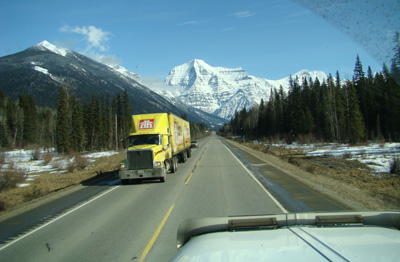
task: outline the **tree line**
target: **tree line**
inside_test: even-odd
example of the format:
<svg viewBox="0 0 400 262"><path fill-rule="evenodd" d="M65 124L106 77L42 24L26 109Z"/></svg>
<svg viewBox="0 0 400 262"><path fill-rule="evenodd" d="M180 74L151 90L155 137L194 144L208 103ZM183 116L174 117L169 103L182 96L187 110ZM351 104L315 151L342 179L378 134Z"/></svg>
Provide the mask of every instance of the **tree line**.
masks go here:
<svg viewBox="0 0 400 262"><path fill-rule="evenodd" d="M128 136L131 128L132 114L127 90L112 97L107 93L99 97L92 95L91 100L80 101L67 86L61 86L58 95L56 109L38 107L32 95L21 94L15 102L7 97L1 88L0 91L0 148L34 148L38 147L51 148L56 148L58 152L63 153L119 149L128 147ZM191 133L192 138L201 138L208 129L205 124L190 123Z"/></svg>
<svg viewBox="0 0 400 262"><path fill-rule="evenodd" d="M22 148L36 144L48 147L54 145L55 137L54 129L55 125L55 111L48 108L38 108L33 97L31 95L21 94L18 99L14 101L8 98L0 88L0 146L7 148Z"/></svg>
<svg viewBox="0 0 400 262"><path fill-rule="evenodd" d="M20 148L41 147L50 148L54 147L61 153L107 150L111 149L126 148L128 145L127 139L131 126L131 110L128 97L126 90L122 95L119 93L115 96L111 98L108 93L100 98L93 95L90 101L85 100L82 104L67 87L61 86L59 91L56 110L48 108L41 108L37 106L32 95L21 94L18 99L14 101L8 98L0 88L0 145L4 148Z"/></svg>
<svg viewBox="0 0 400 262"><path fill-rule="evenodd" d="M281 86L279 90L272 90L268 101L261 100L260 105L248 110L244 109L236 113L229 123L220 128L219 134L229 136L244 136L251 139L257 139L262 138L276 140L284 140L289 143L295 140L301 140L305 142L316 141L327 141L355 143L367 140L382 139L394 141L400 141L400 47L398 53L392 61L392 65L390 71L384 64L382 72L374 74L369 66L366 75L358 55L356 59L353 79L342 81L338 71L335 77L330 76L321 83L319 79L299 79L290 77L289 88L287 94Z"/></svg>
<svg viewBox="0 0 400 262"><path fill-rule="evenodd" d="M122 95L119 93L110 100L109 93L102 95L100 99L93 94L90 101L85 100L82 107L80 102L68 88L61 86L58 97L56 116L55 137L55 145L58 152L65 153L73 151L77 152L88 151L96 151L123 148L127 148L128 144L127 138L131 127L132 115L128 96L126 88Z"/></svg>

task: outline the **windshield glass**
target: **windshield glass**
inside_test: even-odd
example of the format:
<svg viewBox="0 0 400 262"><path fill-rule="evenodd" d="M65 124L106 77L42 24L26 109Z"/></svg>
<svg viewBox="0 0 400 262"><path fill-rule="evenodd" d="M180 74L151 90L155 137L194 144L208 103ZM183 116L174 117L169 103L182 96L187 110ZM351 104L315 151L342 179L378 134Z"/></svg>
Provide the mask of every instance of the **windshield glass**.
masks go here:
<svg viewBox="0 0 400 262"><path fill-rule="evenodd" d="M400 210L400 0L329 0L167 1L163 0L79 1L25 1L2 1L0 43L0 261L169 261L177 252L175 240L180 223L193 218L238 217L277 214L336 212L363 210ZM219 258L246 261L279 260L267 252L266 244L247 239L255 249L249 257L218 254ZM326 259L335 260L336 244L323 243L298 229L289 234L302 236L304 240L289 241L327 250L330 254ZM370 235L359 233L360 239L333 233L327 239L337 238L349 250L374 251L373 246L357 247ZM232 230L250 225L265 229L276 227L273 219L235 221L228 218ZM400 250L400 241L391 244L382 237L376 242L385 243L387 256L378 261L390 260L394 250ZM279 253L294 254L281 249L283 236L276 236L271 247ZM245 249L233 240L229 245L239 251ZM265 254L266 258L251 258L253 254ZM203 248L197 248L198 253L209 254ZM327 223L319 214L319 222ZM340 259L355 260L344 255ZM332 229L343 226L333 223Z"/></svg>
<svg viewBox="0 0 400 262"><path fill-rule="evenodd" d="M160 135L138 135L136 136L131 136L129 139L129 145L130 147L140 145L153 144L160 145Z"/></svg>

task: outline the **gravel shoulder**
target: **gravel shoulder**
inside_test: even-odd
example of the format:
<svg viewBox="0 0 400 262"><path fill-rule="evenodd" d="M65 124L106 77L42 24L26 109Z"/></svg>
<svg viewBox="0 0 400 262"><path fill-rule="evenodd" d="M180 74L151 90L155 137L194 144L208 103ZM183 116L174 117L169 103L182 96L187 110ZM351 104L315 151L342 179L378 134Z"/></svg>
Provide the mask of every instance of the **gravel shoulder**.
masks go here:
<svg viewBox="0 0 400 262"><path fill-rule="evenodd" d="M327 157L314 157L306 156L299 151L287 150L280 148L270 148L266 146L251 144L253 143L240 143L230 140L224 140L249 153L286 173L290 176L311 188L351 209L358 210L400 210L400 177L387 174L379 177L371 175L368 169L361 163L357 161L349 161L343 158Z"/></svg>

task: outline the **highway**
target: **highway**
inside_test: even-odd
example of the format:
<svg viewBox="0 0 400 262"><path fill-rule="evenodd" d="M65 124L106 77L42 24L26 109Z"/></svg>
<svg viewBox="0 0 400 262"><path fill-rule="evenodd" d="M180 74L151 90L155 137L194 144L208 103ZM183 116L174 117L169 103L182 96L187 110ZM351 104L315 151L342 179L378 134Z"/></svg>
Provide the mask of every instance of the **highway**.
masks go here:
<svg viewBox="0 0 400 262"><path fill-rule="evenodd" d="M308 195L317 193L305 190L297 190L303 193L290 192L304 185L295 184L290 187L281 186L279 181L259 179L262 176L283 171L274 170L265 163L261 165L258 160L235 147L228 146L214 134L200 141L200 147L192 150L192 156L186 163L178 165L178 171L173 174L168 174L166 182L150 181L137 184L122 185L116 180L101 185L84 187L80 191L95 191L88 198L68 206L64 210L16 236L0 244L0 261L167 261L176 254L176 233L179 224L186 219L194 217L270 214L298 211L323 210L325 206L329 210L344 209L321 197ZM315 198L322 198L321 202L315 203ZM20 223L11 219L8 223ZM0 232L0 238L5 236ZM48 213L42 215L48 217Z"/></svg>

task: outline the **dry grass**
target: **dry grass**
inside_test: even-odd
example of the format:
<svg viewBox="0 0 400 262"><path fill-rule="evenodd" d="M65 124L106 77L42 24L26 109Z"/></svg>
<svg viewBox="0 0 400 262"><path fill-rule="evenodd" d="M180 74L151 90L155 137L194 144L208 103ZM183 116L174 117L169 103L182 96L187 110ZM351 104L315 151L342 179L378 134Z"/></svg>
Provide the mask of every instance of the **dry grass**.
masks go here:
<svg viewBox="0 0 400 262"><path fill-rule="evenodd" d="M52 174L48 172L43 172L36 175L38 175L30 186L18 188L8 188L0 192L0 211L8 210L8 211L19 207L30 202L66 188L70 188L79 185L84 181L94 177L100 174L116 170L119 168L119 164L122 159L126 157L126 153L121 153L113 156L96 159L96 161L89 166L85 157L75 155L75 159L78 159L72 172L69 172L61 174ZM84 165L87 168L83 168Z"/></svg>
<svg viewBox="0 0 400 262"><path fill-rule="evenodd" d="M46 165L50 163L53 158L53 154L49 152L48 152L43 155L44 165Z"/></svg>
<svg viewBox="0 0 400 262"><path fill-rule="evenodd" d="M368 209L400 209L400 176L391 174L372 175L369 167L365 164L355 160L349 160L347 155L343 157L335 157L329 156L315 157L307 156L300 150L271 147L263 145L250 143L241 144L252 149L278 157L283 161L301 169L303 172L294 171L295 175L318 184L323 188L331 190L351 201L359 203L361 207Z"/></svg>

